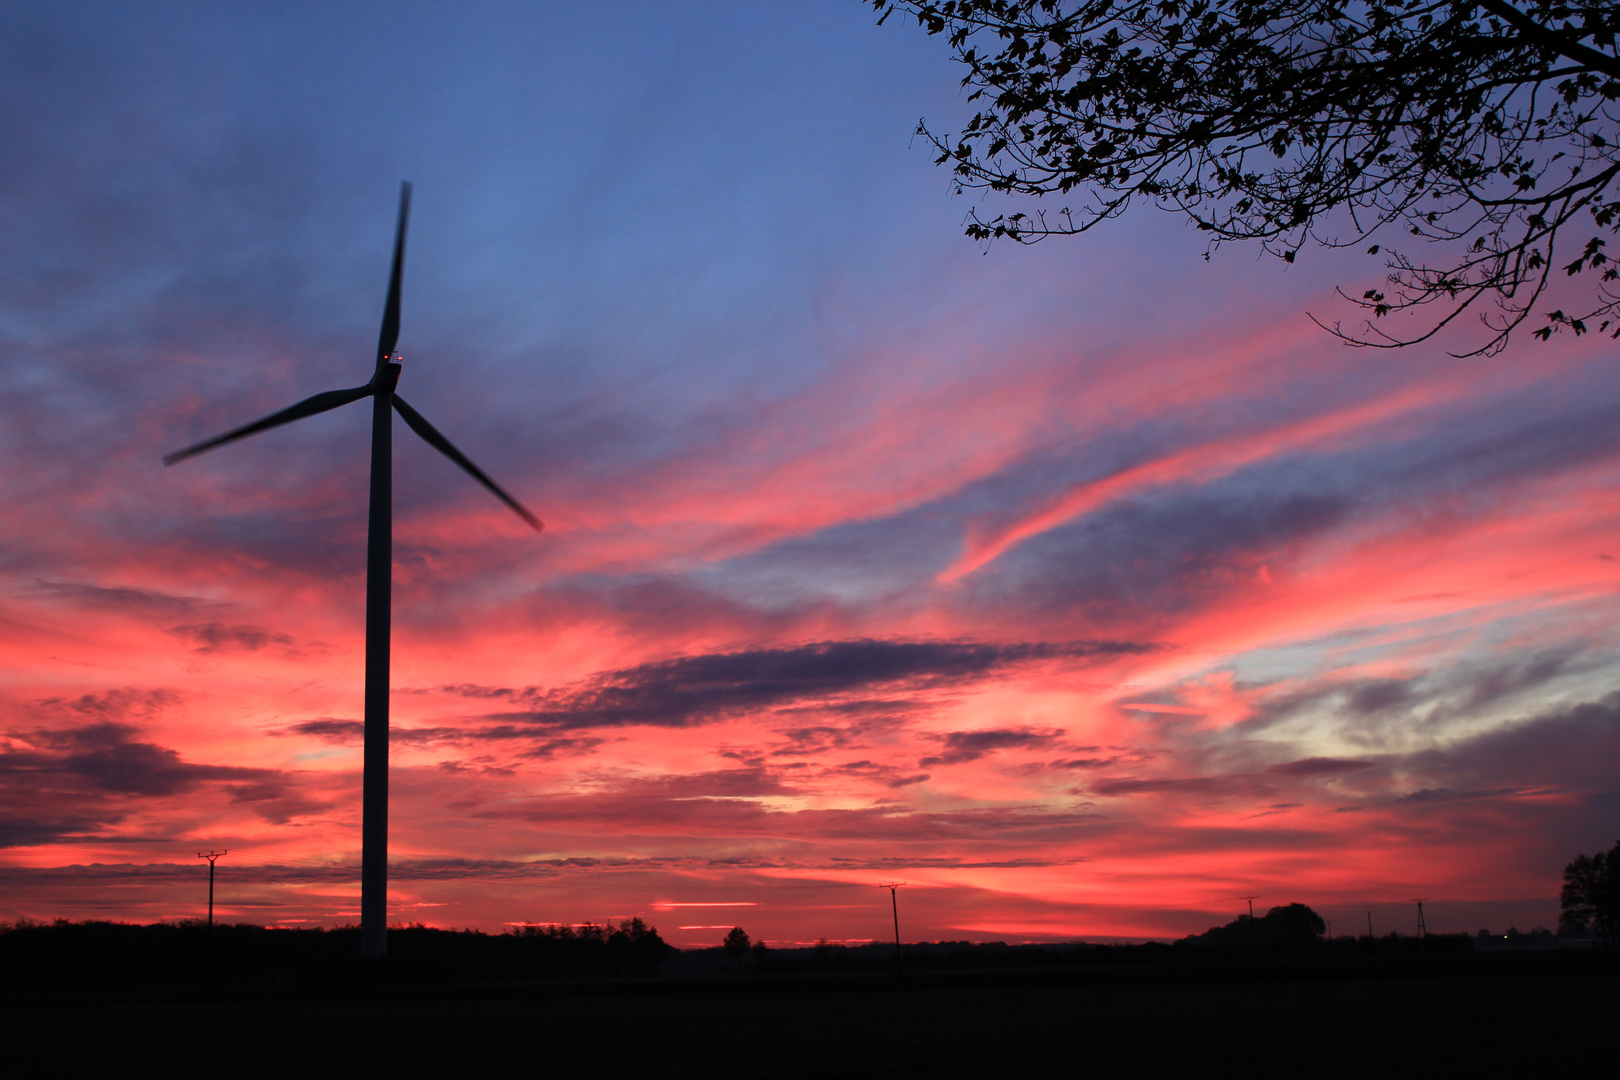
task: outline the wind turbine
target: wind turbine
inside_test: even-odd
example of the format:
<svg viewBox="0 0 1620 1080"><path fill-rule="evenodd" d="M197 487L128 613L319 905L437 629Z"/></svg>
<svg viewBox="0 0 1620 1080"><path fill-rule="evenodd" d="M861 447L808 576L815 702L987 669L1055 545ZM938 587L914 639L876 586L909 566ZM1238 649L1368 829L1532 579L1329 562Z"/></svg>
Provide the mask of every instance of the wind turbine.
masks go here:
<svg viewBox="0 0 1620 1080"><path fill-rule="evenodd" d="M241 438L371 397L373 403L367 560L362 832L361 954L368 959L386 957L387 845L391 579L392 546L391 523L392 469L391 411L397 411L413 431L473 477L537 531L544 525L472 462L394 392L402 369L394 354L400 330L400 299L405 237L412 185L402 183L392 266L373 377L365 386L324 392L251 423L165 456L167 466Z"/></svg>

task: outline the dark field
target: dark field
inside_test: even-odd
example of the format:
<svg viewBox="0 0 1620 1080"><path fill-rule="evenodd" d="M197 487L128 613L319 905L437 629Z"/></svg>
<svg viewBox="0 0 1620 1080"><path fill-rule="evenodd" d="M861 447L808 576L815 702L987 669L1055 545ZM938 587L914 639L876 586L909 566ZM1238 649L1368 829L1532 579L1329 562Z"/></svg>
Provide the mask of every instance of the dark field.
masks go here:
<svg viewBox="0 0 1620 1080"><path fill-rule="evenodd" d="M9 1076L181 1074L234 1077L348 1076L751 1077L1231 1076L1235 1077L1560 1076L1594 1061L1610 1060L1620 981L1612 975L1474 975L1463 977L1378 978L1101 984L968 976L903 984L887 980L713 980L687 984L399 991L212 1002L176 1000L12 1001L1 1013Z"/></svg>

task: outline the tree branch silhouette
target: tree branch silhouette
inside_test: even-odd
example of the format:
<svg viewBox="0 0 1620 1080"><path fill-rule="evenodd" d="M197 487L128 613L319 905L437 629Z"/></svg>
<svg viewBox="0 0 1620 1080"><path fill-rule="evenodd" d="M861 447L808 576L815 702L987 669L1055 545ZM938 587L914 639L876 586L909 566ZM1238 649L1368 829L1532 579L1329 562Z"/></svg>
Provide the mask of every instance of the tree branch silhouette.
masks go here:
<svg viewBox="0 0 1620 1080"><path fill-rule="evenodd" d="M1386 259L1382 283L1339 293L1366 316L1360 326L1318 322L1350 345L1391 348L1426 340L1473 311L1483 332L1461 355L1498 352L1538 306L1556 271L1593 276L1593 293L1579 311L1547 310L1533 335L1544 340L1561 330L1620 333L1620 275L1605 250L1606 236L1620 229L1620 61L1615 44L1620 8L1605 0L1532 0L1517 7L1502 0L1125 0L868 0L884 21L897 11L910 14L930 34L945 34L979 110L956 135L918 126L962 191L974 189L1015 196L1075 196L1068 205L965 218L965 234L986 243L1003 238L1026 244L1083 233L1143 202L1184 216L1219 244L1247 240L1290 263L1304 246L1361 247ZM1578 228L1574 257L1556 254Z"/></svg>

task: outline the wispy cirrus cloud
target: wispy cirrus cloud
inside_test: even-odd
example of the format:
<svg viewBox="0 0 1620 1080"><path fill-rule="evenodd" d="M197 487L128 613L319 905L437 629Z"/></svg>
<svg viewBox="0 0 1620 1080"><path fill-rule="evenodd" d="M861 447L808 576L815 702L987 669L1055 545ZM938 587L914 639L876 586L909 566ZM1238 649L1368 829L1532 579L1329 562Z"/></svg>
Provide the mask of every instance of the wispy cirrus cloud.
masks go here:
<svg viewBox="0 0 1620 1080"><path fill-rule="evenodd" d="M1151 460L1064 493L1048 505L1016 521L996 527L973 530L966 553L940 576L945 581L954 581L984 566L1017 544L1105 504L1151 488L1174 484L1207 482L1246 466L1335 440L1370 437L1385 422L1460 395L1461 388L1449 383L1408 387L1367 402L1278 425L1270 430L1247 430Z"/></svg>
<svg viewBox="0 0 1620 1080"><path fill-rule="evenodd" d="M200 597L176 595L145 588L100 585L84 582L36 580L18 590L25 595L36 596L50 602L66 604L88 609L112 612L157 620L190 617L219 604Z"/></svg>

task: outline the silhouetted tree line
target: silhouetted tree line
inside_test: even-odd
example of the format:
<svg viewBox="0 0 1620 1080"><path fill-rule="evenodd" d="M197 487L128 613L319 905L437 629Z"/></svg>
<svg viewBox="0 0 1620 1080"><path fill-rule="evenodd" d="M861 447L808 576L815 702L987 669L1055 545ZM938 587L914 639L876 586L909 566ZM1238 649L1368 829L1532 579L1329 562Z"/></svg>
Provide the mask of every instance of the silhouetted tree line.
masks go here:
<svg viewBox="0 0 1620 1080"><path fill-rule="evenodd" d="M1620 942L1620 841L1609 851L1588 855L1577 855L1565 868L1561 897L1560 934L1591 934L1596 936L1608 947Z"/></svg>
<svg viewBox="0 0 1620 1080"><path fill-rule="evenodd" d="M274 929L244 924L214 926L214 986L218 989L346 985L384 979L391 983L533 983L623 978L890 977L896 968L892 941L848 946L822 941L811 947L768 947L737 929L721 947L676 951L640 919L614 925L532 925L499 934L434 929L419 925L391 928L385 972L358 961L358 929ZM1323 939L1321 919L1305 905L1287 905L1251 921L1246 917L1173 943L1109 944L1018 944L958 941L905 943L902 970L908 977L949 973L1138 968L1190 969L1282 961L1319 964L1413 963L1474 952L1477 943L1466 933ZM0 995L96 991L201 990L206 977L207 927L200 921L146 925L58 920L53 923L0 924Z"/></svg>
<svg viewBox="0 0 1620 1080"><path fill-rule="evenodd" d="M1321 940L1326 930L1326 923L1313 909L1299 902L1273 907L1263 917L1253 918L1245 914L1223 926L1212 928L1202 935L1188 936L1182 943L1197 946L1227 946L1294 949L1315 944Z"/></svg>
<svg viewBox="0 0 1620 1080"><path fill-rule="evenodd" d="M576 926L565 924L530 925L510 931L500 937L514 940L502 942L526 968L555 974L586 977L599 976L648 975L656 973L671 949L654 928L639 918L632 918L617 925L584 924Z"/></svg>
<svg viewBox="0 0 1620 1080"><path fill-rule="evenodd" d="M1467 934L1431 934L1424 938L1395 933L1374 937L1323 939L1323 923L1312 909L1298 904L1274 909L1277 915L1254 919L1258 949L1250 943L1248 916L1222 927L1172 943L1108 944L1074 943L1034 944L952 941L906 943L903 947L903 971L909 975L954 972L1146 967L1246 963L1256 959L1364 960L1388 960L1465 955L1475 950L1473 941ZM673 953L663 969L667 975L840 976L892 974L895 966L893 943L879 941L858 945L833 944L824 940L811 947L769 948L760 942L745 944L746 935L733 931L721 947Z"/></svg>
<svg viewBox="0 0 1620 1080"><path fill-rule="evenodd" d="M656 973L671 950L654 928L637 918L616 925L526 926L502 934L434 929L419 925L391 928L386 979L407 982L524 982L649 976ZM208 979L209 931L200 920L144 925L107 922L0 923L0 986L10 993L55 992L94 989L198 988ZM246 924L216 924L213 930L213 983L218 986L291 986L366 981L379 975L357 961L359 929L352 926L328 930L268 928Z"/></svg>

